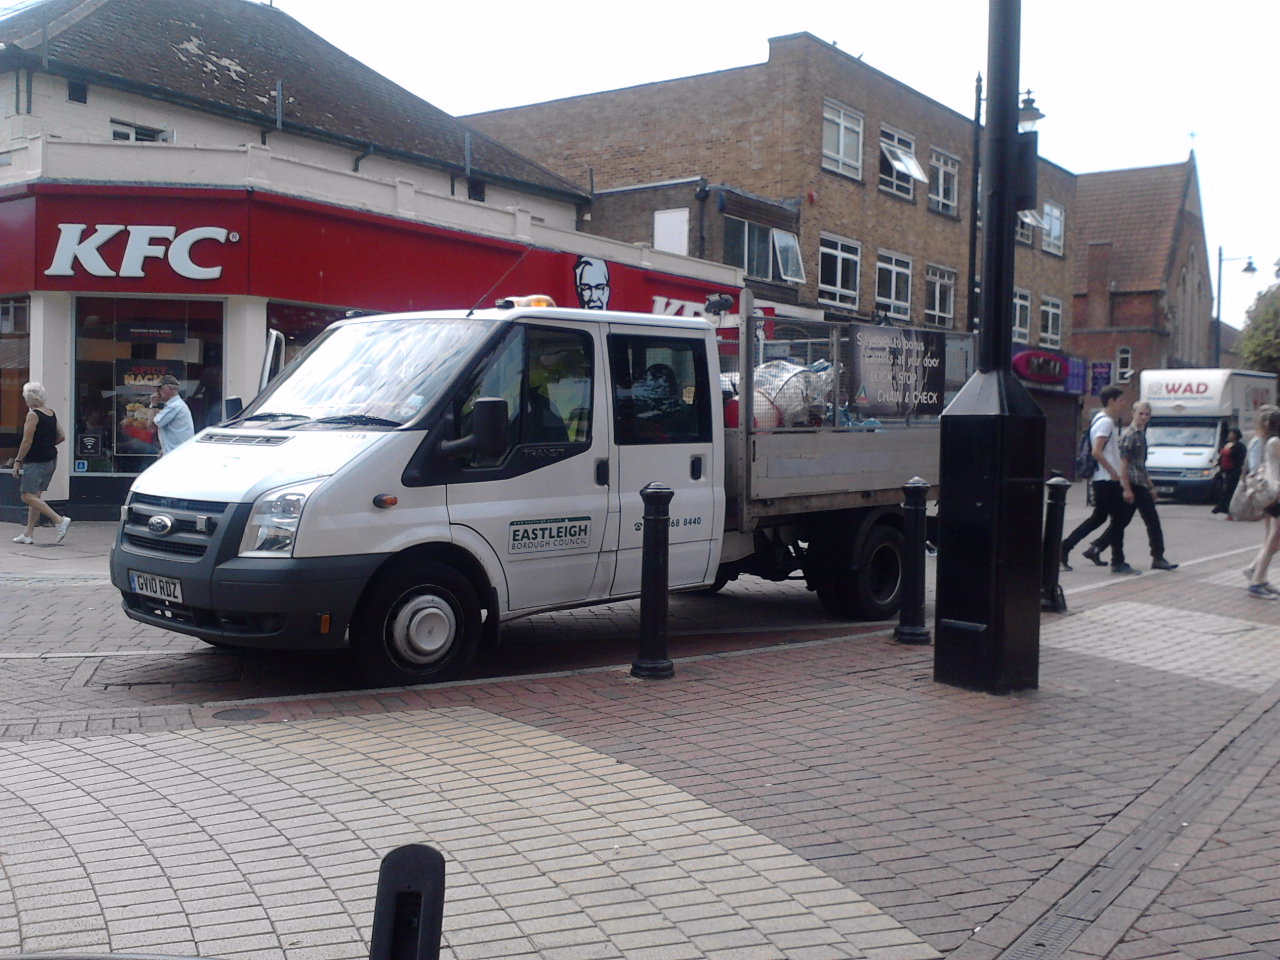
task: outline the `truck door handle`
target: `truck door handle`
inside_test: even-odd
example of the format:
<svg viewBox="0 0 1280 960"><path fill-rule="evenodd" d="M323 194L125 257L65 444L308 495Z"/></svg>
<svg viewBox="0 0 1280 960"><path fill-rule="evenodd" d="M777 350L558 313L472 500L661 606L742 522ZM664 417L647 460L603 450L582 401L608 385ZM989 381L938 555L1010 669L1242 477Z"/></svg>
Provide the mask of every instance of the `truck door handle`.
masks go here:
<svg viewBox="0 0 1280 960"><path fill-rule="evenodd" d="M690 475L692 480L700 480L703 473L703 457L700 455L696 455L691 458Z"/></svg>
<svg viewBox="0 0 1280 960"><path fill-rule="evenodd" d="M595 481L598 486L609 486L609 463L608 459L598 459L595 464Z"/></svg>

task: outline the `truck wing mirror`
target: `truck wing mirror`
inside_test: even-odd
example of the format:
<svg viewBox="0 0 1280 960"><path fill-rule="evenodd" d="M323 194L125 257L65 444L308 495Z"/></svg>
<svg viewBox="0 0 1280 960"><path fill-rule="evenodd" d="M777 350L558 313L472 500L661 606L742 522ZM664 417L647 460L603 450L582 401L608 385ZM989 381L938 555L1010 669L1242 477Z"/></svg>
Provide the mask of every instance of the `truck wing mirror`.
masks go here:
<svg viewBox="0 0 1280 960"><path fill-rule="evenodd" d="M226 397L223 403L223 421L229 420L237 416L243 411L244 405L242 399L237 396Z"/></svg>
<svg viewBox="0 0 1280 960"><path fill-rule="evenodd" d="M506 399L494 397L483 397L476 400L471 411L471 433L458 439L442 441L438 449L443 456L452 457L476 454L483 460L497 460L508 448L508 405Z"/></svg>

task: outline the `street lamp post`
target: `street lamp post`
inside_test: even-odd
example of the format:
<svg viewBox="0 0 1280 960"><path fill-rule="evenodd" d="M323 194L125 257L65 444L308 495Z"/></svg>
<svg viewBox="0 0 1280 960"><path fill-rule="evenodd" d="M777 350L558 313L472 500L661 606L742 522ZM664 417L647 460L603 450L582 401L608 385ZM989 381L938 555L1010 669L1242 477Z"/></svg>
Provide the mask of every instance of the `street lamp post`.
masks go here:
<svg viewBox="0 0 1280 960"><path fill-rule="evenodd" d="M987 115L982 161L983 221L978 369L942 414L934 680L996 694L1038 686L1041 547L1043 504L1045 418L1012 369L1014 234L1018 210L1035 207L1035 134L1019 133L1018 68L1021 0L990 0Z"/></svg>
<svg viewBox="0 0 1280 960"><path fill-rule="evenodd" d="M1247 261L1242 273L1251 275L1257 272L1251 256L1245 257L1224 258L1223 249L1220 245L1218 249L1217 268L1216 307L1213 331L1213 368L1219 367L1221 360L1221 309L1223 292L1222 287L1222 273L1223 263L1243 260ZM1280 268L1276 274L1280 279Z"/></svg>

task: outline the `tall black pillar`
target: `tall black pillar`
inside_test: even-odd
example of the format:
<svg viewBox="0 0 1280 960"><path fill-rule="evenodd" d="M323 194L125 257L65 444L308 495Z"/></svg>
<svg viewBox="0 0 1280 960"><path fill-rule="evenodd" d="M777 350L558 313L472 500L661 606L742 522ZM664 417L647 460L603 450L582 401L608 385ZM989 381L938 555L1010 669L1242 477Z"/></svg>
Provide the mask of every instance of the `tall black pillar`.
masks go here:
<svg viewBox="0 0 1280 960"><path fill-rule="evenodd" d="M1011 369L1014 243L1020 170L1017 127L1020 24L1020 0L990 0L986 127L983 144L983 246L978 369L942 414L934 680L994 694L1038 686L1042 504L1045 420L1043 414Z"/></svg>

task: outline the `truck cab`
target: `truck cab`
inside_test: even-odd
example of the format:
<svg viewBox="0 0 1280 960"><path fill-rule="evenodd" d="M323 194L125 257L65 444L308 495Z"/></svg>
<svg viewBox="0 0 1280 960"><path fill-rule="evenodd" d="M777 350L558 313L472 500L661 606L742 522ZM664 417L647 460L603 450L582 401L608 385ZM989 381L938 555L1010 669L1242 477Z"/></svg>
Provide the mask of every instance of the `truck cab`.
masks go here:
<svg viewBox="0 0 1280 960"><path fill-rule="evenodd" d="M1143 370L1140 377L1140 398L1152 404L1152 417L1146 431L1148 451L1147 470L1158 496L1196 502L1215 501L1220 493L1218 459L1229 429L1236 428L1248 435L1258 408L1275 397L1275 375L1256 371L1191 368L1193 369Z"/></svg>

